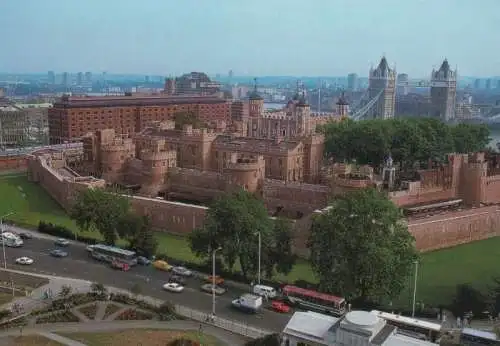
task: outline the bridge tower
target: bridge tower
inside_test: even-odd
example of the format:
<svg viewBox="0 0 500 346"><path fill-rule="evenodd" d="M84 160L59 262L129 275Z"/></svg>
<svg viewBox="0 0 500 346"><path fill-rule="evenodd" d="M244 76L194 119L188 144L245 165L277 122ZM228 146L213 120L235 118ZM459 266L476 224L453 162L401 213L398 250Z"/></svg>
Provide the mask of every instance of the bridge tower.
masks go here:
<svg viewBox="0 0 500 346"><path fill-rule="evenodd" d="M453 120L455 116L456 94L457 71L452 71L446 58L439 69L440 70L433 70L431 77L431 86L430 90L431 98L431 116L437 117L445 121Z"/></svg>
<svg viewBox="0 0 500 346"><path fill-rule="evenodd" d="M368 118L379 118L386 119L394 117L395 107L396 85L396 70L390 68L384 55L376 69L371 68L369 74L369 86L368 91L370 100L380 95L375 105L370 110L368 114Z"/></svg>

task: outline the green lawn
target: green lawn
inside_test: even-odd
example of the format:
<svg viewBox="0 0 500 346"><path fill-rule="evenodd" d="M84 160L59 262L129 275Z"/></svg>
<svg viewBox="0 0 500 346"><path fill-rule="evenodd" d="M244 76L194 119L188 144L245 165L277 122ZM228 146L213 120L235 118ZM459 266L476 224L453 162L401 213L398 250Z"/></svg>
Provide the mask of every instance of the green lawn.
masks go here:
<svg viewBox="0 0 500 346"><path fill-rule="evenodd" d="M500 255L500 237L498 237L444 250L423 254L418 274L417 299L427 304L435 305L450 302L457 284L464 283L470 283L482 290L486 290L491 281L491 277L500 276L500 268L496 262ZM55 201L38 185L28 182L25 177L0 177L0 216L15 210L15 214L7 218L13 221L36 228L37 224L41 220L66 226L78 232L77 228ZM158 235L159 243L159 252L164 253L173 258L184 261L193 261L197 260L191 252L185 238L164 233ZM289 276L277 278L291 282L299 279L310 281L316 281L312 272L306 261L300 261ZM410 304L413 292L413 274L408 280L408 288L404 290L401 296L394 304L398 306Z"/></svg>

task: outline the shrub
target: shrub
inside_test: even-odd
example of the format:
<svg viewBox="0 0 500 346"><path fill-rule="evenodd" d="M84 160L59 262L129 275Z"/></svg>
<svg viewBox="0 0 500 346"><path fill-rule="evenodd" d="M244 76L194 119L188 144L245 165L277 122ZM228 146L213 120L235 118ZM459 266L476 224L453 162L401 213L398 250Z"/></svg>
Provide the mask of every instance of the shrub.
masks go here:
<svg viewBox="0 0 500 346"><path fill-rule="evenodd" d="M74 314L69 311L57 311L59 312L54 312L37 318L36 323L49 323L68 322L79 322L79 320Z"/></svg>
<svg viewBox="0 0 500 346"><path fill-rule="evenodd" d="M260 338L253 340L250 341L245 344L245 346L280 346L281 344L281 340L279 334L271 334Z"/></svg>
<svg viewBox="0 0 500 346"><path fill-rule="evenodd" d="M4 310L0 310L0 320L10 317L12 315L12 311L8 309L2 309Z"/></svg>
<svg viewBox="0 0 500 346"><path fill-rule="evenodd" d="M181 338L172 341L167 344L167 346L199 346L202 345L198 342L194 341L190 339L185 338Z"/></svg>
<svg viewBox="0 0 500 346"><path fill-rule="evenodd" d="M150 320L153 318L153 314L140 311L133 309L128 309L124 311L119 315L117 317L115 320Z"/></svg>
<svg viewBox="0 0 500 346"><path fill-rule="evenodd" d="M44 222L45 221L40 221L37 230L41 233L63 238L71 239L75 239L75 234L73 231L66 227ZM83 236L78 236L76 240L83 242L87 244L97 244L97 239L91 237Z"/></svg>

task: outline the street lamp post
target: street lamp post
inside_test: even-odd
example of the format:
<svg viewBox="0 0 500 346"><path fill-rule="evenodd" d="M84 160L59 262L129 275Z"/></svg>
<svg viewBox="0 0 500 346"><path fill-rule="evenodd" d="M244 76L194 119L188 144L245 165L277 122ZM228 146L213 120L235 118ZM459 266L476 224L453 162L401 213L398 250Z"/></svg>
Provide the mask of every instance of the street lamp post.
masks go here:
<svg viewBox="0 0 500 346"><path fill-rule="evenodd" d="M216 272L216 252L222 249L220 246L219 248L215 249L212 254L212 317L215 317L215 310L216 296L215 292L216 284L216 276L215 278Z"/></svg>
<svg viewBox="0 0 500 346"><path fill-rule="evenodd" d="M258 236L258 276L257 281L260 286L261 280L261 232L256 232Z"/></svg>
<svg viewBox="0 0 500 346"><path fill-rule="evenodd" d="M416 297L417 286L418 270L419 261L414 261L415 266L414 283L413 297L412 312L412 317L416 316L415 315Z"/></svg>
<svg viewBox="0 0 500 346"><path fill-rule="evenodd" d="M3 253L4 269L7 269L7 264L5 248L5 239L3 235L4 229L3 219L9 216L14 214L14 212L11 212L0 217L0 230L2 234L2 249ZM15 296L15 290L14 283L12 279L12 275L10 273L12 290L12 295Z"/></svg>

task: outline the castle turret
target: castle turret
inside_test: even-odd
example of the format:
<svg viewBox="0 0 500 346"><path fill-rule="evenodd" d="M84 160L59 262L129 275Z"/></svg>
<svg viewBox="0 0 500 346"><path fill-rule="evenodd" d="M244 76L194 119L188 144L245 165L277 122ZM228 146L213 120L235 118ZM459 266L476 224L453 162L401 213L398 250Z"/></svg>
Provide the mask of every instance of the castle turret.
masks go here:
<svg viewBox="0 0 500 346"><path fill-rule="evenodd" d="M255 118L259 117L262 113L264 106L264 101L262 97L260 95L257 90L257 80L255 77L254 82L254 90L250 93L249 98L249 116Z"/></svg>

